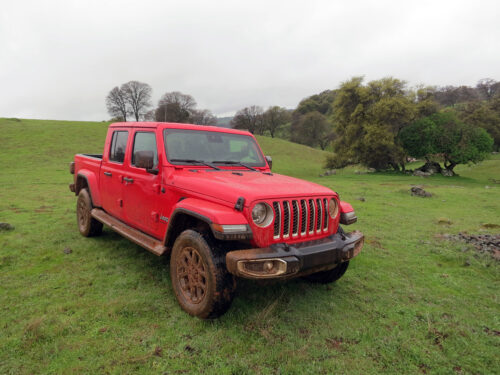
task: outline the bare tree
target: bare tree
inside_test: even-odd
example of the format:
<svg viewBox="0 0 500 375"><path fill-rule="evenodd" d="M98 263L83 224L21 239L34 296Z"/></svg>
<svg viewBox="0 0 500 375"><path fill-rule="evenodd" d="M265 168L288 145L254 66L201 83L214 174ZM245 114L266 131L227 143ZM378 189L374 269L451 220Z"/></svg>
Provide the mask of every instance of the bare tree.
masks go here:
<svg viewBox="0 0 500 375"><path fill-rule="evenodd" d="M152 109L148 111L144 114L144 120L148 122L154 122L155 120L155 109Z"/></svg>
<svg viewBox="0 0 500 375"><path fill-rule="evenodd" d="M482 98L486 99L487 100L491 100L496 94L500 93L500 82L498 82L493 79L489 78L484 78L480 80L479 80L476 86L477 91L478 91Z"/></svg>
<svg viewBox="0 0 500 375"><path fill-rule="evenodd" d="M129 107L131 114L135 116L137 122L146 113L148 108L152 106L151 101L152 88L148 84L136 81L131 81L122 85L120 90L124 93L125 100Z"/></svg>
<svg viewBox="0 0 500 375"><path fill-rule="evenodd" d="M238 129L243 129L247 130L253 134L262 134L264 130L263 121L263 111L261 107L257 106L250 106L238 111L231 121L231 127Z"/></svg>
<svg viewBox="0 0 500 375"><path fill-rule="evenodd" d="M196 102L192 96L190 95L175 91L176 92L165 93L158 102L158 106L155 112L156 121L161 121L168 122L166 121L184 123L189 122L191 116L196 106Z"/></svg>
<svg viewBox="0 0 500 375"><path fill-rule="evenodd" d="M127 108L127 104L124 92L118 87L114 87L109 93L106 98L106 105L108 112L111 116L115 118L120 118L124 120L122 121L127 121L127 115L128 111Z"/></svg>
<svg viewBox="0 0 500 375"><path fill-rule="evenodd" d="M194 124L203 125L216 125L217 123L217 117L214 116L210 110L205 109L203 110L192 110L191 119L190 121Z"/></svg>
<svg viewBox="0 0 500 375"><path fill-rule="evenodd" d="M276 131L282 126L291 120L291 115L289 111L285 108L277 106L273 106L266 110L263 115L264 129L269 131L272 137L274 137Z"/></svg>

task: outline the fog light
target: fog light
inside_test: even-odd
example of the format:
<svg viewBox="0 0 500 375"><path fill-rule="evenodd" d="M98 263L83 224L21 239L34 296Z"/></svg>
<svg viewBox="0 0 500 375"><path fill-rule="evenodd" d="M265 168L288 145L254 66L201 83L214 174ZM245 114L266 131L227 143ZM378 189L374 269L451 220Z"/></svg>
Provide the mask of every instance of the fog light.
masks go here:
<svg viewBox="0 0 500 375"><path fill-rule="evenodd" d="M251 260L242 260L238 261L237 266L238 270L243 274L249 275L251 276L264 278L269 277L275 277L286 273L287 269L287 262L283 260L278 258L273 259Z"/></svg>

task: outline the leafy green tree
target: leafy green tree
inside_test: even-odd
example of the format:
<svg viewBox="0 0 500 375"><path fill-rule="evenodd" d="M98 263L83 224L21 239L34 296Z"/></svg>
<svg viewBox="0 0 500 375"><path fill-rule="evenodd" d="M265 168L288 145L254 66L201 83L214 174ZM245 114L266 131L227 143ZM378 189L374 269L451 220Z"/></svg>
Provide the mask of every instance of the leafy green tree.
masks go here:
<svg viewBox="0 0 500 375"><path fill-rule="evenodd" d="M316 111L324 115L330 115L331 106L335 98L336 94L336 90L325 90L319 94L313 95L302 100L297 107L296 112L297 112L303 115L307 113Z"/></svg>
<svg viewBox="0 0 500 375"><path fill-rule="evenodd" d="M267 109L263 114L263 124L264 130L268 130L273 138L277 130L284 125L290 121L291 117L290 112L285 108L277 106L274 106Z"/></svg>
<svg viewBox="0 0 500 375"><path fill-rule="evenodd" d="M333 137L333 131L332 126L324 115L316 111L312 111L302 116L295 114L292 124L292 141L298 143L307 145L311 147L319 146L323 151L331 141Z"/></svg>
<svg viewBox="0 0 500 375"><path fill-rule="evenodd" d="M466 123L485 129L494 141L494 147L496 150L500 149L500 95L487 102L472 102L462 105L457 108L457 112L460 119Z"/></svg>
<svg viewBox="0 0 500 375"><path fill-rule="evenodd" d="M416 110L418 118L422 117L429 116L439 111L439 106L435 99L435 94L436 90L434 87L426 86L419 86L410 94L413 98L413 100L416 104Z"/></svg>
<svg viewBox="0 0 500 375"><path fill-rule="evenodd" d="M397 170L404 167L405 153L398 139L399 132L414 120L417 114L417 105L414 95L407 90L405 82L391 77L369 82L367 85L363 85L363 77L355 77L350 80L341 84L332 107L336 138L334 142L335 160L331 164L341 167L351 163L359 163L378 169L383 169L390 166Z"/></svg>
<svg viewBox="0 0 500 375"><path fill-rule="evenodd" d="M400 139L404 147L411 156L428 158L434 155L441 155L444 161L444 168L452 172L456 165L471 162L476 162L484 159L491 150L493 144L493 140L484 129L463 123L459 120L454 112L449 111L437 113L425 118L420 119L403 129L400 134Z"/></svg>

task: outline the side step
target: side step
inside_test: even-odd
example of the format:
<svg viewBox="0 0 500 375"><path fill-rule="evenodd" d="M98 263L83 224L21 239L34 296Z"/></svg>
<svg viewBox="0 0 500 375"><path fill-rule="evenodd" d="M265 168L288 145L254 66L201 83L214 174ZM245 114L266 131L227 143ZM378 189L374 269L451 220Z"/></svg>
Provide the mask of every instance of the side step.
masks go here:
<svg viewBox="0 0 500 375"><path fill-rule="evenodd" d="M104 224L108 226L116 232L140 246L153 253L159 256L165 253L167 249L162 243L162 242L140 231L133 228L108 214L100 208L94 208L91 212L92 217Z"/></svg>

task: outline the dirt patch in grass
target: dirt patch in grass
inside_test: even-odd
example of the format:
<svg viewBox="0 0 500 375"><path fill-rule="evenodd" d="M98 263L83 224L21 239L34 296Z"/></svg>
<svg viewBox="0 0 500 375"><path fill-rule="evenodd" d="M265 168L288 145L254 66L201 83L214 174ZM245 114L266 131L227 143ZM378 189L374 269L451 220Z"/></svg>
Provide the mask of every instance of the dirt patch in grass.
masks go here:
<svg viewBox="0 0 500 375"><path fill-rule="evenodd" d="M53 211L53 206L47 206L43 205L38 208L34 210L37 213L49 213Z"/></svg>
<svg viewBox="0 0 500 375"><path fill-rule="evenodd" d="M493 229L500 228L500 225L496 224L488 223L486 223L481 226L484 228L489 229Z"/></svg>
<svg viewBox="0 0 500 375"><path fill-rule="evenodd" d="M380 249L384 249L380 241L377 237L373 237L365 239L366 243L375 248Z"/></svg>
<svg viewBox="0 0 500 375"><path fill-rule="evenodd" d="M500 261L500 234L486 234L472 235L464 233L460 233L456 235L445 235L441 236L445 239L464 242L472 245L478 252L490 254L495 260Z"/></svg>

